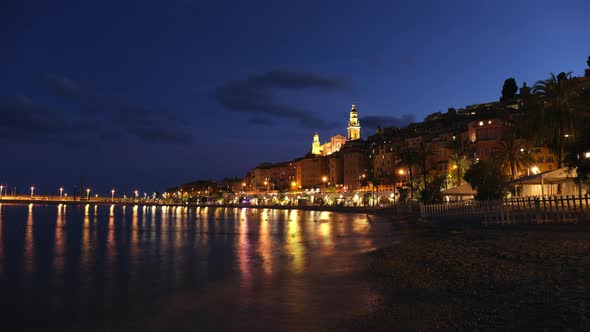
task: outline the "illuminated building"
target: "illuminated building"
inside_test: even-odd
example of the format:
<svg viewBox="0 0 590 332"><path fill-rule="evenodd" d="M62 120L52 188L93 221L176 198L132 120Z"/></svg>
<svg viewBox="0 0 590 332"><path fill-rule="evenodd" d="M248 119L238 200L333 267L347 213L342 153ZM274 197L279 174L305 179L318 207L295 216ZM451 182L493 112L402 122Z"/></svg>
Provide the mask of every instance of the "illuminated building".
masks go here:
<svg viewBox="0 0 590 332"><path fill-rule="evenodd" d="M328 165L328 160L326 157L318 156L309 156L295 160L296 168L296 183L299 189L305 189L318 188L323 185L322 180L323 176L328 176L329 172Z"/></svg>
<svg viewBox="0 0 590 332"><path fill-rule="evenodd" d="M339 151L342 147L346 144L347 140L344 136L340 135L335 135L329 139L331 140L321 145L319 135L316 131L313 137L311 153L317 156L328 156ZM361 138L360 133L360 123L358 117L358 113L355 104L352 104L352 106L349 117L348 128L348 141L358 140Z"/></svg>
<svg viewBox="0 0 590 332"><path fill-rule="evenodd" d="M248 190L252 190L262 192L267 191L287 189L291 186L291 182L295 180L296 172L296 167L294 162L284 162L282 163L264 163L259 165L247 174L245 182L247 184Z"/></svg>
<svg viewBox="0 0 590 332"><path fill-rule="evenodd" d="M360 123L358 117L358 115L355 104L352 104L348 126L348 140L350 141L357 140L361 138L360 131Z"/></svg>
<svg viewBox="0 0 590 332"><path fill-rule="evenodd" d="M342 146L346 143L346 138L341 135L336 135L331 137L330 141L320 145L319 134L315 132L312 144L312 149L311 153L314 155L328 156L340 150Z"/></svg>

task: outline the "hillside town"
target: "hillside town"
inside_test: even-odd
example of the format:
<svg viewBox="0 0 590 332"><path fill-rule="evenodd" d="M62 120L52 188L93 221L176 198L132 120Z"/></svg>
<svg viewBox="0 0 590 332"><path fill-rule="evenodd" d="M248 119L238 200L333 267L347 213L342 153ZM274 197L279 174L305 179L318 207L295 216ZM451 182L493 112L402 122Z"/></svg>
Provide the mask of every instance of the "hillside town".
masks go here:
<svg viewBox="0 0 590 332"><path fill-rule="evenodd" d="M590 140L588 115L590 111L590 56L583 77L577 77L563 72L529 86L524 81L519 88L513 77L505 81L498 101L482 103L430 114L422 122L410 124L401 128L391 127L379 128L362 140L360 111L354 103L349 110L346 136L336 135L323 141L318 131L310 137L310 149L304 156L278 163L263 163L248 171L243 178L228 178L218 182L202 180L184 184L166 191L167 199L191 202L213 202L226 204L386 206L400 202L439 202L474 199L490 199L552 195L582 195L587 193L590 173Z"/></svg>

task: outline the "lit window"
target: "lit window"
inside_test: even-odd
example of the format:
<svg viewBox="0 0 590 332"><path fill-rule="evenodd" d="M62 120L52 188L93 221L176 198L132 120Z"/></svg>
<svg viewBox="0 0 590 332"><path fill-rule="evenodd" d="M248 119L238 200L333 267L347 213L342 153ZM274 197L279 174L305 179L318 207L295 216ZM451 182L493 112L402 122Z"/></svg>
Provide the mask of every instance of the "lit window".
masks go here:
<svg viewBox="0 0 590 332"><path fill-rule="evenodd" d="M483 124L483 121L480 121L479 124L479 126L483 126L484 122Z"/></svg>
<svg viewBox="0 0 590 332"><path fill-rule="evenodd" d="M488 124L491 124L493 122L490 120L489 119Z"/></svg>

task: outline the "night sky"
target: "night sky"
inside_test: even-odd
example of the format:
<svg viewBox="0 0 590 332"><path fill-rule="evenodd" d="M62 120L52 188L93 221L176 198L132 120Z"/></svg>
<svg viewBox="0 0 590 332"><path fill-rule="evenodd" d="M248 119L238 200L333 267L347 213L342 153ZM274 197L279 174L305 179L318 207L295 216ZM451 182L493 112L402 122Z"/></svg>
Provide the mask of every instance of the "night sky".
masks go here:
<svg viewBox="0 0 590 332"><path fill-rule="evenodd" d="M518 85L546 78L550 72L571 71L581 77L590 48L590 0L496 1L347 1L191 1L187 0L85 1L3 1L0 13L0 183L19 187L21 193L34 184L41 193L55 191L62 184L69 192L81 179L100 193L113 187L128 194L135 189L151 192L200 178L220 179L226 176L242 176L257 163L287 161L308 152L315 130L323 141L338 133L345 135L350 103L357 103L364 138L378 126L402 125L434 112L498 99L504 79L515 76Z"/></svg>

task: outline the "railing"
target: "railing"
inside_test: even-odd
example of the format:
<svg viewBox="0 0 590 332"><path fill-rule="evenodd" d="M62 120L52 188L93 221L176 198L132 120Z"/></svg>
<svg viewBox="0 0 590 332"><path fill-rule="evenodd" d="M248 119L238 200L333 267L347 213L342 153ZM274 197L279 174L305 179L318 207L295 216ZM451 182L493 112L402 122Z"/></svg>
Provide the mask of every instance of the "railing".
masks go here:
<svg viewBox="0 0 590 332"><path fill-rule="evenodd" d="M558 222L571 222L590 221L590 198L588 194L582 196L553 196L516 198L494 201L469 201L457 203L439 204L420 204L420 214L421 218L458 217L465 217L480 218L484 224L495 224L532 223L536 224Z"/></svg>

